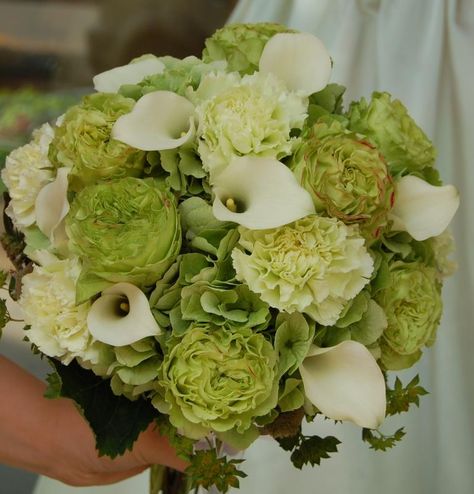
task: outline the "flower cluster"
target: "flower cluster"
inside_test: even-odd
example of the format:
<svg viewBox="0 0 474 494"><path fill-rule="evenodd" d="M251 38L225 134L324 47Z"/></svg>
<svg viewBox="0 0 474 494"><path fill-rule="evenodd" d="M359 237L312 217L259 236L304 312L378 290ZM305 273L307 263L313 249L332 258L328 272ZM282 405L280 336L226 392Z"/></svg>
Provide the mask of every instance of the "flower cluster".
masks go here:
<svg viewBox="0 0 474 494"><path fill-rule="evenodd" d="M291 434L297 434L303 417L320 413L335 420L349 420L367 429L377 429L386 414L386 371L409 367L421 357L424 347L433 344L441 313L441 281L451 270L447 227L460 202L454 185L442 186L434 169L435 149L401 103L384 92L351 104L346 111L342 104L343 87L329 83L332 64L329 54L319 38L271 24L226 26L207 41L202 59L145 56L94 77L96 92L68 110L53 127L46 125L35 134L32 142L10 154L2 175L11 195L7 213L25 236L25 253L35 264L32 272L24 276L21 303L29 329L26 336L41 352L68 365L73 361L108 381L114 394L151 403L181 435L193 440L216 438L236 447L246 446L269 429L277 438L288 434L288 415L295 421Z"/></svg>

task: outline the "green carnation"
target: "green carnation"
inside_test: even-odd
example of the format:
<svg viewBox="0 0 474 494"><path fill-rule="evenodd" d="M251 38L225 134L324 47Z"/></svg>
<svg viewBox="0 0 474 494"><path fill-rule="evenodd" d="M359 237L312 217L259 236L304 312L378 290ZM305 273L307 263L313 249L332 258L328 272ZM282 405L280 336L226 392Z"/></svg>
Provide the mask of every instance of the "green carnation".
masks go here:
<svg viewBox="0 0 474 494"><path fill-rule="evenodd" d="M97 183L98 181L131 176L141 176L145 163L145 153L116 140L111 138L112 127L119 117L130 112L135 104L133 100L117 94L97 93L85 97L80 105L74 106L67 111L61 124L55 130L55 136L49 148L49 158L54 165L59 168L64 166L70 168L69 181L72 190L78 191L85 186Z"/></svg>
<svg viewBox="0 0 474 494"><path fill-rule="evenodd" d="M382 336L383 343L390 348L392 352L403 357L408 361L419 353L423 345L430 345L434 343L436 332L442 313L441 286L436 269L417 262L407 263L400 261L395 261L389 267L389 283L387 287L376 294L375 299L379 305L383 308L387 318L388 325ZM391 354L390 360L395 360Z"/></svg>
<svg viewBox="0 0 474 494"><path fill-rule="evenodd" d="M232 253L233 263L239 280L244 282L266 302L272 307L290 313L296 312L306 313L321 325L331 325L336 322L347 302L357 295L368 282L373 270L373 262L356 227L347 226L335 218L328 218L311 215L292 223L279 228L264 230L250 230L240 227L240 248L235 248Z"/></svg>
<svg viewBox="0 0 474 494"><path fill-rule="evenodd" d="M249 328L232 329L224 326L220 327L209 324L195 324L164 358L160 383L163 388L163 397L158 396L152 401L159 409L169 414L171 423L190 437L196 438L205 436L210 430L221 432L234 430L241 434L252 426L254 418L265 415L276 406L278 397L277 360L276 353L272 345L259 333L255 333Z"/></svg>
<svg viewBox="0 0 474 494"><path fill-rule="evenodd" d="M293 170L299 182L311 195L317 211L340 219L346 223L357 223L372 233L374 229L386 222L387 213L391 208L393 200L393 185L384 160L373 146L355 134L348 131L337 121L317 123L302 141L295 153L292 164Z"/></svg>
<svg viewBox="0 0 474 494"><path fill-rule="evenodd" d="M220 60L226 60L228 64L228 70L240 72L242 74L251 74L258 70L259 61L264 47L268 40L276 34L284 32L295 32L280 24L272 23L259 23L255 24L238 24L228 25L218 30L209 38L205 41L205 48L202 55L203 61L208 62Z"/></svg>
<svg viewBox="0 0 474 494"><path fill-rule="evenodd" d="M358 102L352 103L348 113L350 129L363 134L373 141L386 160L392 175L403 173L419 173L426 167L432 166L435 160L436 152L431 142L421 129L409 115L405 106L398 100L391 100L391 96L387 93L374 92L370 104L363 98Z"/></svg>
<svg viewBox="0 0 474 494"><path fill-rule="evenodd" d="M151 179L143 180L130 177L88 187L76 195L66 220L66 228L70 243L71 250L81 258L84 266L78 284L78 299L87 298L100 291L110 283L129 282L141 287L149 286L156 282L174 261L179 252L181 243L181 228L174 197L155 180Z"/></svg>

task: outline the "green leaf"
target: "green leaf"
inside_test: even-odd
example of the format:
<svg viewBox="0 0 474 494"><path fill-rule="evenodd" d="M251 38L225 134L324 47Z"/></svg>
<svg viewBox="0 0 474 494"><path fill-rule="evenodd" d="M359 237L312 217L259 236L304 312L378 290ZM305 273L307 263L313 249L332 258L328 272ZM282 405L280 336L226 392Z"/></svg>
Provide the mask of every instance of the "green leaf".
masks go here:
<svg viewBox="0 0 474 494"><path fill-rule="evenodd" d="M159 415L155 420L160 434L168 439L171 445L175 450L178 456L185 460L189 461L192 458L195 441L179 434L178 434L177 430L169 421L168 416L164 415Z"/></svg>
<svg viewBox="0 0 474 494"><path fill-rule="evenodd" d="M58 376L50 378L49 394L69 398L75 401L93 430L96 440L96 446L100 456L106 455L112 458L124 454L126 450L131 450L140 433L146 429L156 416L157 412L148 400L140 399L133 402L122 396L115 396L111 390L109 382L80 367L75 361L66 366L57 361L49 359ZM60 380L60 389L58 393L59 382Z"/></svg>
<svg viewBox="0 0 474 494"><path fill-rule="evenodd" d="M10 320L10 318L6 304L6 300L4 299L0 299L0 338L2 335L2 331L3 329Z"/></svg>
<svg viewBox="0 0 474 494"><path fill-rule="evenodd" d="M291 451L295 449L300 444L301 440L301 429L299 433L293 436L280 438L276 439L281 448L286 451Z"/></svg>
<svg viewBox="0 0 474 494"><path fill-rule="evenodd" d="M394 447L406 434L403 427L399 429L392 435L384 435L378 431L367 429L364 428L362 432L362 439L370 445L370 449L373 449L377 451L385 451Z"/></svg>
<svg viewBox="0 0 474 494"><path fill-rule="evenodd" d="M61 397L61 392L62 384L61 379L59 375L55 370L49 374L46 378L48 385L44 393L44 397L48 399L56 399Z"/></svg>
<svg viewBox="0 0 474 494"><path fill-rule="evenodd" d="M397 377L395 381L393 390L387 387L387 408L386 415L389 416L408 411L411 404L419 405L419 397L429 393L421 386L419 386L419 376L417 375L404 387L400 379Z"/></svg>
<svg viewBox="0 0 474 494"><path fill-rule="evenodd" d="M218 457L215 449L204 450L196 451L191 460L191 465L186 469L186 473L189 477L193 487L199 486L208 489L214 485L221 493L227 493L231 487L238 488L240 483L239 478L245 478L247 475L236 467L244 461L233 459L229 460L225 457Z"/></svg>
<svg viewBox="0 0 474 494"><path fill-rule="evenodd" d="M7 280L8 276L8 272L3 270L0 270L0 288L2 288L5 284Z"/></svg>
<svg viewBox="0 0 474 494"><path fill-rule="evenodd" d="M291 458L292 463L296 468L301 469L304 465L309 464L313 466L315 465L319 465L322 459L330 458L330 454L337 452L337 446L341 443L338 439L332 436L329 436L322 438L318 436L313 436L309 437L304 437L301 442L292 453Z"/></svg>

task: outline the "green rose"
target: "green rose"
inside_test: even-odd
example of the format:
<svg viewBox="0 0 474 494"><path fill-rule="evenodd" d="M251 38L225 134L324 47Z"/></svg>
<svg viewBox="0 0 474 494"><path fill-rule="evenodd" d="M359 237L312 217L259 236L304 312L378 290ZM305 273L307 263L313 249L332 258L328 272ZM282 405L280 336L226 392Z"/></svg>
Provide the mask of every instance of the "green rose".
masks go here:
<svg viewBox="0 0 474 494"><path fill-rule="evenodd" d="M385 223L387 214L393 204L393 184L385 163L376 149L357 135L348 131L337 121L316 123L302 141L295 153L291 166L299 182L311 195L317 211L340 219L346 223L357 223L372 234L377 227Z"/></svg>
<svg viewBox="0 0 474 494"><path fill-rule="evenodd" d="M239 280L246 283L252 291L260 294L261 299L280 311L305 313L321 325L334 325L347 302L357 295L368 282L373 270L373 262L365 247L364 239L358 234L358 228L348 226L336 219L311 215L279 228L264 230L250 230L240 227L239 247L232 251L233 264Z"/></svg>
<svg viewBox="0 0 474 494"><path fill-rule="evenodd" d="M360 101L351 104L348 115L350 129L363 134L373 141L386 160L392 175L420 172L425 168L433 165L436 155L433 145L421 129L409 115L404 105L398 100L391 100L391 96L387 93L374 92L369 104L363 97Z"/></svg>
<svg viewBox="0 0 474 494"><path fill-rule="evenodd" d="M140 179L128 177L102 184L87 187L76 195L66 220L66 229L70 242L70 249L83 260L83 270L77 286L77 298L86 299L112 283L129 282L141 287L149 286L156 282L174 261L179 252L181 244L181 228L174 197L154 179Z"/></svg>
<svg viewBox="0 0 474 494"><path fill-rule="evenodd" d="M55 128L55 136L49 148L49 158L56 167L70 167L69 180L71 189L77 191L88 185L94 184L99 181L130 176L141 176L145 163L145 152L138 150L111 138L111 130L116 120L121 116L130 112L135 104L133 100L117 94L97 93L85 97L80 105L74 106L67 111L60 126Z"/></svg>
<svg viewBox="0 0 474 494"><path fill-rule="evenodd" d="M160 383L163 388L163 397L157 395L152 402L161 410L169 414L171 423L190 437L197 438L205 436L209 431L223 432L233 430L242 434L252 426L254 418L265 415L276 406L278 397L277 358L274 348L260 333L255 333L249 328L232 329L224 326L220 327L209 324L195 324L165 356L161 369L161 379Z"/></svg>
<svg viewBox="0 0 474 494"><path fill-rule="evenodd" d="M208 62L220 60L226 60L228 64L228 70L240 72L242 74L251 74L258 70L259 61L264 47L268 40L276 34L284 32L295 32L280 24L272 23L259 23L257 24L238 24L228 25L216 31L211 37L206 40L202 56L204 62Z"/></svg>
<svg viewBox="0 0 474 494"><path fill-rule="evenodd" d="M400 261L395 261L389 265L389 283L387 287L376 294L375 299L385 312L387 319L388 325L383 334L382 341L385 346L390 348L391 352L385 352L387 357L386 362L394 361L392 353L400 355L405 361L410 362L417 356L417 361L422 346L434 344L436 332L442 313L441 287L436 269L417 262L407 263Z"/></svg>

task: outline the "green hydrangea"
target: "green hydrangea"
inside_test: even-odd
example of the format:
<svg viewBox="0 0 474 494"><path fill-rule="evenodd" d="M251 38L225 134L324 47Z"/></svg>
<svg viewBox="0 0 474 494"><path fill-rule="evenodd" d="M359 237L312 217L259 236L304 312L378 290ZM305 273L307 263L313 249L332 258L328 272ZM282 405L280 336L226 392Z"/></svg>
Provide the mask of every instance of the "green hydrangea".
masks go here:
<svg viewBox="0 0 474 494"><path fill-rule="evenodd" d="M375 299L385 312L387 319L388 325L383 334L382 339L385 346L390 348L391 352L386 352L385 364L388 368L404 366L403 361L410 362L419 358L420 352L423 347L434 343L436 332L442 313L441 286L436 269L418 262L406 263L402 261L396 261L389 264L389 283L387 287L376 294ZM402 362L396 363L395 355L401 356Z"/></svg>
<svg viewBox="0 0 474 494"><path fill-rule="evenodd" d="M55 135L49 147L49 158L56 167L70 167L69 180L71 189L77 191L85 186L97 183L98 181L131 176L137 177L141 175L145 164L145 152L138 150L111 138L112 127L119 117L130 112L135 104L133 100L117 94L105 93L97 93L85 97L81 104L74 106L67 111L60 125L55 128Z"/></svg>
<svg viewBox="0 0 474 494"><path fill-rule="evenodd" d="M259 61L264 47L268 40L276 34L284 32L295 32L283 25L274 23L259 23L255 24L234 24L228 25L218 30L209 38L205 42L205 48L202 54L203 61L208 62L222 60L226 60L228 64L228 70L240 72L242 74L251 74L258 70Z"/></svg>
<svg viewBox="0 0 474 494"><path fill-rule="evenodd" d="M165 67L162 73L145 77L139 84L126 84L121 86L119 93L127 97L137 100L144 95L150 92L161 90L171 91L180 95L186 96L189 90L197 88L203 76L208 73L222 69L225 64L217 62L203 63L203 61L194 56L190 56L183 59L179 59L169 56L159 58L160 61L164 63Z"/></svg>
<svg viewBox="0 0 474 494"><path fill-rule="evenodd" d="M254 418L265 415L276 406L278 397L277 356L272 344L260 333L255 333L249 328L241 328L237 330L224 326L215 326L211 324L195 324L170 350L165 356L161 369L161 385L164 391L153 399L154 405L161 411L169 414L171 423L189 437L196 438L203 437L211 430L218 432L235 431L242 434L252 426Z"/></svg>
<svg viewBox="0 0 474 494"><path fill-rule="evenodd" d="M431 142L422 130L409 115L405 106L398 100L392 100L388 93L374 92L369 103L363 98L359 101L351 104L348 115L350 129L365 135L374 143L385 158L393 175L401 173L421 173L424 168L433 166L436 156L436 152Z"/></svg>
<svg viewBox="0 0 474 494"><path fill-rule="evenodd" d="M157 342L154 338L150 337L122 347L117 347L113 348L115 360L108 368L108 375L111 376L111 388L115 395L123 395L132 400L134 400L143 395L157 389L159 373L162 361Z"/></svg>
<svg viewBox="0 0 474 494"><path fill-rule="evenodd" d="M259 294L262 300L281 311L292 313L296 311L307 314L320 324L331 325L336 322L347 302L357 295L368 282L373 270L373 261L366 249L364 240L359 234L357 228L348 226L336 219L311 215L297 221L279 228L264 230L250 230L240 227L240 248L235 248L232 253L233 263L239 280L246 283L251 290Z"/></svg>
<svg viewBox="0 0 474 494"><path fill-rule="evenodd" d="M70 242L70 249L82 259L84 267L77 285L78 299L85 299L100 291L110 283L129 282L141 287L149 286L156 282L174 261L179 253L181 244L181 229L175 200L172 194L161 186L159 182L153 179L139 179L129 177L87 187L76 195L66 220L66 229Z"/></svg>
<svg viewBox="0 0 474 494"><path fill-rule="evenodd" d="M355 134L345 130L342 124L337 121L328 120L314 125L302 140L294 155L291 166L300 184L311 194L317 212L341 219L344 223L358 223L370 234L374 233L375 229L386 222L387 214L393 203L393 184L385 163L379 153L372 145Z"/></svg>

